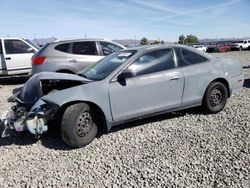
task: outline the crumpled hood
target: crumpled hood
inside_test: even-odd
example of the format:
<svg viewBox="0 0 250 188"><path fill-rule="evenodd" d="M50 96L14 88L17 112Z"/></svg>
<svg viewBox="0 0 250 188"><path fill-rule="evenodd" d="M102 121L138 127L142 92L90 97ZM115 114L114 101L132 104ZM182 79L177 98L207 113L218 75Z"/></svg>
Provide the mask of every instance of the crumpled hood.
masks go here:
<svg viewBox="0 0 250 188"><path fill-rule="evenodd" d="M71 81L77 83L77 85L79 85L90 82L90 80L84 78L77 75L70 74L64 73L44 72L36 74L29 79L22 88L17 95L18 99L20 99L23 103L32 105L33 104L39 100L42 96L44 96L42 89L42 81ZM76 86L72 84L71 86L69 84L68 88L74 86ZM64 86L64 89L66 89L67 87L68 86Z"/></svg>

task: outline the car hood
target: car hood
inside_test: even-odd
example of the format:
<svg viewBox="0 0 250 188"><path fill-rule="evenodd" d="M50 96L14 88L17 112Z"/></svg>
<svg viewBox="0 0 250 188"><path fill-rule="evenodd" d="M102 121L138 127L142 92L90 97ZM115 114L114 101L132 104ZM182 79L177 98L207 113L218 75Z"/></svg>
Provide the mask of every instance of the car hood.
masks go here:
<svg viewBox="0 0 250 188"><path fill-rule="evenodd" d="M77 75L63 73L44 72L36 74L29 79L21 89L17 93L13 93L15 98L20 102L26 104L32 105L36 103L41 97L50 93L50 92L54 92L83 84L85 84L92 81L85 78L81 77Z"/></svg>

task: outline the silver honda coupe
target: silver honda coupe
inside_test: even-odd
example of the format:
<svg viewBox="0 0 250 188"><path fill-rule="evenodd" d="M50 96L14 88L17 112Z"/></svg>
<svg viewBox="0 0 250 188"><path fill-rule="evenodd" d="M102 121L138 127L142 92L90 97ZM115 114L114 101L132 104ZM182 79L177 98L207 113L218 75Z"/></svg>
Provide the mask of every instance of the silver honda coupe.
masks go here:
<svg viewBox="0 0 250 188"><path fill-rule="evenodd" d="M123 50L115 52L93 65L75 75L63 73L52 73L46 72L37 74L30 78L22 88L13 90L13 95L7 100L14 105L2 116L1 123L6 128L2 136L7 136L8 130L13 129L17 131L22 131L27 130L34 135L38 136L44 133L52 124L60 126L62 139L69 145L73 147L82 147L90 143L97 135L102 130L110 131L111 127L126 122L146 117L193 107L200 106L203 112L208 113L216 113L222 110L226 104L227 100L234 92L242 87L244 80L244 76L242 67L239 61L231 59L226 59L216 58L190 47L179 45L158 45L156 46L147 46Z"/></svg>

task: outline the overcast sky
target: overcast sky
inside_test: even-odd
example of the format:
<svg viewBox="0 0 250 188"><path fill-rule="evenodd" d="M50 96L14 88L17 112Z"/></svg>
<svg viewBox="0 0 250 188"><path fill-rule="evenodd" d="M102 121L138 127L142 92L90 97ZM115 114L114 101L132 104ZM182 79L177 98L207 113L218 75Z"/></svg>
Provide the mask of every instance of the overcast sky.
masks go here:
<svg viewBox="0 0 250 188"><path fill-rule="evenodd" d="M250 0L153 0L0 0L0 36L11 36L28 38L33 39L35 34L36 38L42 38L54 36L58 38L83 37L100 37L105 37L113 39L140 39L145 36L150 39L159 39L169 41L177 41L179 34L192 34L196 35L200 38L212 38L243 37L250 36Z"/></svg>

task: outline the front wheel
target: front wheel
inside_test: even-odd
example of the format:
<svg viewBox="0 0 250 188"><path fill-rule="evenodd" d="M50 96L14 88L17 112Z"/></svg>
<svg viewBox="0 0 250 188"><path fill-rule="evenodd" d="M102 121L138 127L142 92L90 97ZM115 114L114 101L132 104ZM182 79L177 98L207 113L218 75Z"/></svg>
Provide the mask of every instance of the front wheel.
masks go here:
<svg viewBox="0 0 250 188"><path fill-rule="evenodd" d="M206 91L202 102L202 106L203 110L207 113L216 113L220 111L225 107L227 100L228 96L228 92L226 87L223 83L219 82L212 82L208 87Z"/></svg>
<svg viewBox="0 0 250 188"><path fill-rule="evenodd" d="M69 106L64 113L62 120L61 127L61 136L64 142L70 146L73 147L77 148L85 146L88 144L96 137L98 130L96 123L94 112L93 112L88 104L84 103L80 103Z"/></svg>

